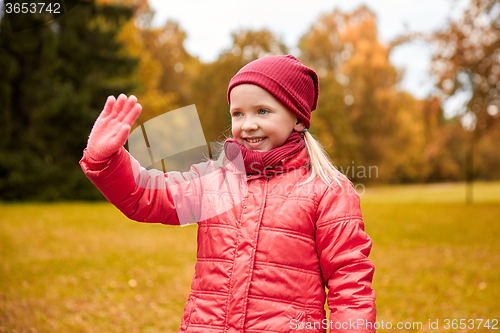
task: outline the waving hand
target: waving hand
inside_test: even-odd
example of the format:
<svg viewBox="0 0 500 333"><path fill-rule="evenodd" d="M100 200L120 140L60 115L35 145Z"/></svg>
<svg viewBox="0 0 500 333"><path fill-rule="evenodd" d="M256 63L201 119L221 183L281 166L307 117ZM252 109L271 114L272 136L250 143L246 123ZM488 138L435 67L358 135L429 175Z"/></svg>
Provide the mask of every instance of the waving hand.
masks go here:
<svg viewBox="0 0 500 333"><path fill-rule="evenodd" d="M132 95L127 98L124 94L120 94L117 100L113 96L109 96L103 110L95 122L88 140L87 149L89 155L96 161L102 161L109 157L119 150L126 142L130 133L131 127L141 112L143 107L137 103L137 98Z"/></svg>

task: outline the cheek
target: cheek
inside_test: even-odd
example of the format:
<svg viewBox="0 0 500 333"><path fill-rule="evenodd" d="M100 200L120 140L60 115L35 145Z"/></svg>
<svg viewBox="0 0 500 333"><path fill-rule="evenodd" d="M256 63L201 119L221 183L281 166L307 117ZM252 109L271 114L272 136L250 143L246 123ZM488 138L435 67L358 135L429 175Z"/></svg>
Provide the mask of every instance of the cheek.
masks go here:
<svg viewBox="0 0 500 333"><path fill-rule="evenodd" d="M240 132L237 127L234 123L233 121L231 130L233 138L237 137L238 135L239 137L239 132Z"/></svg>

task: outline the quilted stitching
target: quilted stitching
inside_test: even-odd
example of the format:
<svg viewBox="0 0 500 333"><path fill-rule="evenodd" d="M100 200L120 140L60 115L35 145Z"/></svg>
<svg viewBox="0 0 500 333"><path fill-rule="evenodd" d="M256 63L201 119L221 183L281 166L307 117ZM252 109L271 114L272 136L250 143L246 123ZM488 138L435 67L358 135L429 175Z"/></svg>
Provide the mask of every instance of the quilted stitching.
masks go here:
<svg viewBox="0 0 500 333"><path fill-rule="evenodd" d="M324 317L325 287L329 288L328 301L333 314L330 320L341 321L347 318L363 318L374 321L375 317L374 293L370 286L374 266L367 257L371 247L371 239L364 233L358 195L349 191L349 180L339 175L342 186L329 187L318 178L306 185L294 186L308 179L309 170L301 166L308 162L305 148L296 158L284 161L283 167L291 167L288 172L270 177L252 176L247 179L247 191L241 202L228 211L199 222L197 261L191 291L179 332L262 332L277 333L290 332L290 320L300 318L311 320ZM132 169L139 168L138 162L134 160L122 149L98 169L84 157L80 163L85 173L109 200L130 218L141 221L179 224L172 197L184 194L140 188L135 183ZM195 178L207 174L213 166L209 161L193 167L190 172L181 176L196 179L192 183L196 188L185 188L190 193L196 193L200 197L191 199L193 207L210 207L231 196L226 183L210 181L210 177ZM239 181L239 173L228 165L226 177L230 181ZM165 180L182 175L165 173ZM155 176L143 182L158 182L159 178Z"/></svg>

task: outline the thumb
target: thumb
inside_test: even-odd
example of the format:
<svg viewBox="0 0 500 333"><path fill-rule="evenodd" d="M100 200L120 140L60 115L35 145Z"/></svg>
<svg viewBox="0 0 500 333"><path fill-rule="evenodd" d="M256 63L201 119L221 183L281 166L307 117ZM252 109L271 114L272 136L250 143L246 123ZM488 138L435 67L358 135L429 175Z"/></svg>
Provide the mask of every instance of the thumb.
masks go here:
<svg viewBox="0 0 500 333"><path fill-rule="evenodd" d="M129 136L131 128L130 125L126 124L123 124L121 128L120 128L118 132L113 139L117 145L122 146L125 144Z"/></svg>

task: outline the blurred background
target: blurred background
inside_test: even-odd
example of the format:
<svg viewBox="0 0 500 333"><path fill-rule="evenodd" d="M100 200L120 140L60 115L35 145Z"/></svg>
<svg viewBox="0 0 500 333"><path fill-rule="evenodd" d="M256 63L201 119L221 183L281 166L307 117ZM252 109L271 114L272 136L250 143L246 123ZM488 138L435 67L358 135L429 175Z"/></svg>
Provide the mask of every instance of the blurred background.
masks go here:
<svg viewBox="0 0 500 333"><path fill-rule="evenodd" d="M498 240L500 213L500 2L492 0L385 1L319 1L315 4L255 1L243 4L234 1L204 2L82 0L64 2L68 13L55 17L53 13L7 15L4 2L0 2L0 283L0 332L174 332L178 329L196 258L196 226L179 228L131 223L109 204L84 175L78 164L92 127L108 95L135 94L144 110L134 127L168 111L195 104L207 142L222 141L231 132L226 93L229 80L243 65L262 56L291 53L317 71L321 81L318 109L312 113L311 132L324 145L334 164L353 181L361 195L366 227L375 243L372 256L377 268L374 282L380 321L422 321L435 320L456 319L500 319L500 248ZM485 326L473 331L490 331Z"/></svg>
<svg viewBox="0 0 500 333"><path fill-rule="evenodd" d="M0 42L0 110L2 117L0 155L0 198L4 200L54 200L103 199L74 163L80 158L89 133L108 95L135 94L144 108L139 123L169 111L192 104L196 105L207 142L224 141L223 133L230 134L230 120L225 92L230 78L246 63L264 55L293 53L319 74L321 91L318 109L312 115L312 132L323 143L335 164L355 182L370 183L410 183L463 181L467 179L495 180L500 178L500 155L496 146L500 139L500 63L500 5L495 1L443 1L439 8L441 15L431 16L429 25L440 29L432 32L418 24L404 24L408 9L388 13L389 5L378 9L386 16L399 15L385 30L385 42L380 41L377 15L366 3L347 11L340 10L333 1L326 11L323 1L310 21L299 24L304 28L289 32L298 40L284 42L288 20L282 20L285 32L274 33L260 18L254 29L243 23L257 17L257 12L237 10L232 16L231 7L221 14L211 15L209 8L199 8L207 18L202 22L199 11L193 10L194 21L188 21L196 40L204 40L201 48L190 47L200 54L191 54L186 48L188 37L181 20L156 23L154 10L147 1L101 1L82 1L67 14L33 28L13 33L7 16L2 16ZM234 30L213 37L214 45L208 49L213 33L231 29L231 24L221 27L210 20L221 21L223 16L236 17ZM23 21L43 22L51 17L28 14L22 16ZM429 7L418 14L421 23L432 8L431 2L421 2ZM157 4L166 20L170 12L167 3ZM261 16L272 17L281 7L272 7ZM418 27L416 32L409 30L411 25ZM371 177L366 171L372 166ZM298 7L290 12L300 13ZM412 74L405 79L405 72Z"/></svg>

